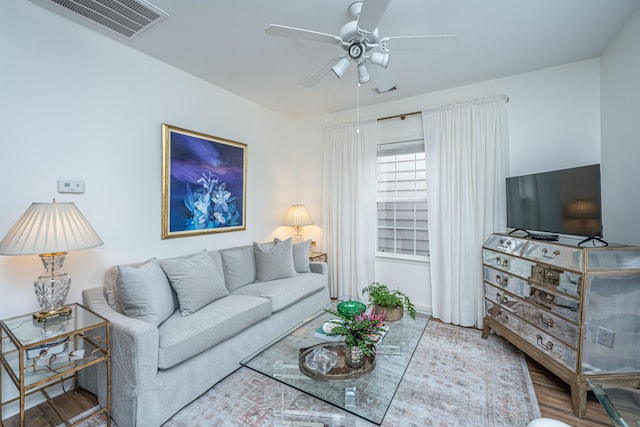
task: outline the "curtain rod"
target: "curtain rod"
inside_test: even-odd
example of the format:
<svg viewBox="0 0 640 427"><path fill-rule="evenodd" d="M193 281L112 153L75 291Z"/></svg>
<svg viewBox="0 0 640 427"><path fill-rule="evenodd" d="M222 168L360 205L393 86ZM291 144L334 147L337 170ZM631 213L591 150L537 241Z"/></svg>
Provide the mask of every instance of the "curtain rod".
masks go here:
<svg viewBox="0 0 640 427"><path fill-rule="evenodd" d="M378 122L397 118L404 120L409 116L422 114L422 111L413 111L415 112L406 113L384 117L376 119ZM431 111L439 109L447 106L454 105L460 105L477 102L482 102L488 99L492 99L491 98L486 98L468 101L465 101L457 103L444 105L439 106L427 109L424 111ZM499 100L504 99L507 104L509 101L509 97L505 95L501 95L493 98Z"/></svg>
<svg viewBox="0 0 640 427"><path fill-rule="evenodd" d="M377 121L391 120L390 119L400 118L402 120L404 120L409 116L421 114L421 112L419 111L415 111L413 112L396 115L379 118L378 117Z"/></svg>

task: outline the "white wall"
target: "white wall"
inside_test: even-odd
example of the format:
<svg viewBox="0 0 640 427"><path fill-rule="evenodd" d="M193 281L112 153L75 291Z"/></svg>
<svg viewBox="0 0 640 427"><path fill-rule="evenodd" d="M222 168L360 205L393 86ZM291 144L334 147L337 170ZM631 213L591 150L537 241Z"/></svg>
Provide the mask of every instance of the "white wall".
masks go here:
<svg viewBox="0 0 640 427"><path fill-rule="evenodd" d="M397 101L361 108L360 115L362 120L418 111L426 108L483 97L503 94L511 97L508 106L510 141L510 174L513 175L596 163L600 163L600 65L598 58L441 91ZM321 222L321 162L316 160L309 162L304 159L322 159L323 127L346 122L353 122L356 117L355 109L298 121L298 177L301 187L305 189L305 204L310 208L316 222ZM428 265L419 266L405 263L392 263L387 260L378 260L376 264L376 280L380 280L407 293L418 307L428 309L431 305ZM314 237L321 241L321 234L317 233ZM364 85L360 90L369 90ZM376 211L372 206L371 215Z"/></svg>
<svg viewBox="0 0 640 427"><path fill-rule="evenodd" d="M640 245L640 193L638 189L638 171L640 159L640 49L638 43L640 39L640 9L637 10L602 56L602 158L603 208L604 235L607 240Z"/></svg>
<svg viewBox="0 0 640 427"><path fill-rule="evenodd" d="M288 206L295 202L295 122L175 69L26 1L0 1L0 127L2 131L0 164L1 182L0 237L4 235L23 212L33 201L74 201L106 243L99 248L69 253L64 270L72 275L73 281L68 301L81 301L80 291L84 288L101 285L103 270L114 264L193 252L206 248L220 248L291 235L291 229L279 226ZM161 241L161 126L162 122L248 144L247 230L243 231ZM0 319L38 309L32 286L33 279L43 271L38 256L0 257ZM81 195L56 194L58 179L74 179L85 181L86 193Z"/></svg>

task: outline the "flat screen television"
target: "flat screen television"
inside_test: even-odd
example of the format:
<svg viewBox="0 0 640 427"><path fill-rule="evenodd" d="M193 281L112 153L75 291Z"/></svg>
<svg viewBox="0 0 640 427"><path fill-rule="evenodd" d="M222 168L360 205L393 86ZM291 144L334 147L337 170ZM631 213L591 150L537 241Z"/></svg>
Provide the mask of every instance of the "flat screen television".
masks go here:
<svg viewBox="0 0 640 427"><path fill-rule="evenodd" d="M602 226L600 164L585 166L506 178L507 208L507 226L514 229L519 229L529 232L536 231L597 238L603 237Z"/></svg>

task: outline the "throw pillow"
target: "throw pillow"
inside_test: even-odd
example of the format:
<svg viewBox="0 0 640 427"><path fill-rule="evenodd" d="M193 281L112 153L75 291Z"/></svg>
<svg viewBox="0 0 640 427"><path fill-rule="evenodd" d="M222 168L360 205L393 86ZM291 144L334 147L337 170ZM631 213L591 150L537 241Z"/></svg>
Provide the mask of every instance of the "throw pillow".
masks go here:
<svg viewBox="0 0 640 427"><path fill-rule="evenodd" d="M229 295L222 272L216 266L213 259L204 249L203 251L190 257L161 260L161 265L177 295L182 316L187 316L194 313L203 307L216 300Z"/></svg>
<svg viewBox="0 0 640 427"><path fill-rule="evenodd" d="M157 259L153 258L138 268L119 264L117 276L118 296L124 315L142 320L158 326L173 314L175 310L173 296L169 282Z"/></svg>
<svg viewBox="0 0 640 427"><path fill-rule="evenodd" d="M293 261L292 238L276 243L265 243L263 244L255 242L253 243L256 265L256 281L266 281L295 276L296 272Z"/></svg>
<svg viewBox="0 0 640 427"><path fill-rule="evenodd" d="M256 280L255 256L253 247L249 245L231 248L221 250L222 261L225 280L229 291L233 291Z"/></svg>
<svg viewBox="0 0 640 427"><path fill-rule="evenodd" d="M311 271L309 265L309 253L311 245L311 239L296 243L293 244L293 256L294 266L297 273L307 273ZM274 240L276 244L281 241L280 239L276 238Z"/></svg>

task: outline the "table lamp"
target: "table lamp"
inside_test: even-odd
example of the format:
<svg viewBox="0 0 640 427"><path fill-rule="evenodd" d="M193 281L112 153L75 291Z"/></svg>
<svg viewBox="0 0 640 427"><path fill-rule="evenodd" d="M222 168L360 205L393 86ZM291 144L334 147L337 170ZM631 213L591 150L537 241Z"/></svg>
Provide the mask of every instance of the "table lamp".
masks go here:
<svg viewBox="0 0 640 427"><path fill-rule="evenodd" d="M50 203L32 203L0 242L0 255L39 255L42 261L46 271L35 280L34 287L37 299L42 311L32 316L40 322L45 322L51 316L71 314L71 307L65 307L64 303L70 287L71 278L68 274L61 271L67 252L101 246L103 242L74 203L58 203L54 200Z"/></svg>
<svg viewBox="0 0 640 427"><path fill-rule="evenodd" d="M294 239L296 241L302 241L302 236L301 227L307 225L312 225L313 221L310 215L304 206L300 204L296 204L291 206L287 212L285 217L283 221L283 225L287 226L291 226L295 228Z"/></svg>

